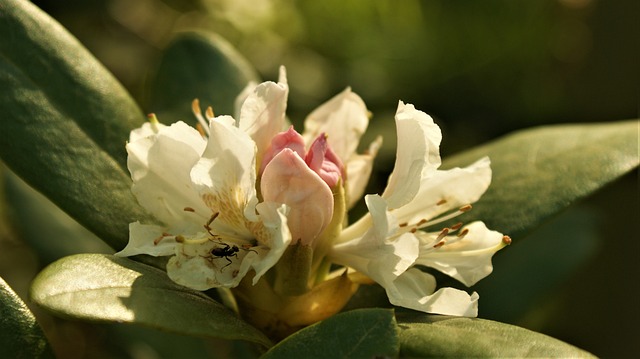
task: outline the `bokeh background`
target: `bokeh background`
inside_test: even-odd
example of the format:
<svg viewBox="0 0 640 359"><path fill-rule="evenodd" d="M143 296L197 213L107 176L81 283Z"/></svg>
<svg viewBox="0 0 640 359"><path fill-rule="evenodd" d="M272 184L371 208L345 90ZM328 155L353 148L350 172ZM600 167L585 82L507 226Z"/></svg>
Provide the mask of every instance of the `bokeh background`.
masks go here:
<svg viewBox="0 0 640 359"><path fill-rule="evenodd" d="M395 144L392 116L400 99L432 115L443 129L444 139L441 150L444 157L519 129L557 123L598 122L637 118L640 81L640 2L633 0L440 1L349 0L299 1L289 0L136 0L32 1L65 26L121 81L146 112L153 112L149 89L163 52L177 32L193 29L216 32L228 40L249 60L263 79L276 80L279 65L286 65L291 90L287 112L292 122L299 125L308 112L348 86L360 95L374 115L365 142L382 133L386 142L377 161L370 192L380 191L393 163ZM640 352L640 290L638 284L640 255L638 173L633 172L572 207L526 238L514 238L514 245L495 256L495 273L476 286L481 295L480 317L519 325L554 336L604 357L629 357ZM25 299L30 281L40 268L63 255L81 252L113 252L3 168L0 238L0 275ZM34 309L60 357L120 357L151 358L168 356L225 355L225 345L117 325L97 325L59 320ZM167 124L179 119L161 118Z"/></svg>

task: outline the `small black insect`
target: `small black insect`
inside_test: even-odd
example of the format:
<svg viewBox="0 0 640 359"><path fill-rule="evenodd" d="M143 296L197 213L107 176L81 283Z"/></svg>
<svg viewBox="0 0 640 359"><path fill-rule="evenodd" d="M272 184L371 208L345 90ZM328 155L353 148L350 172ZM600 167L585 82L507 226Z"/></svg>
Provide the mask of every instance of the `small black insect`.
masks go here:
<svg viewBox="0 0 640 359"><path fill-rule="evenodd" d="M218 258L224 258L229 262L225 266L221 268L221 271L232 263L231 257L237 257L237 252L239 252L238 246L234 245L230 245L225 243L221 243L222 247L213 248L211 251L211 255Z"/></svg>

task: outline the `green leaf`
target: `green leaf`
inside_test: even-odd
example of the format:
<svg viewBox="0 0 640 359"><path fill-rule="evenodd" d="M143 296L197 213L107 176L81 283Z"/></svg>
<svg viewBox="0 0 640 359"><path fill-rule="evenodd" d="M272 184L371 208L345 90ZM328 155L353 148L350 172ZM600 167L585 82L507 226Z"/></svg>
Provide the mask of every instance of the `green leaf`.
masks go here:
<svg viewBox="0 0 640 359"><path fill-rule="evenodd" d="M25 304L7 284L1 277L0 279L0 357L5 358L54 358L53 354L45 337L34 316Z"/></svg>
<svg viewBox="0 0 640 359"><path fill-rule="evenodd" d="M140 109L120 83L70 34L60 24L29 2L17 0L3 0L0 4L0 31L3 35L3 40L0 44L0 87L4 88L0 107L3 111L3 122L17 121L37 127L38 123L28 121L34 117L43 117L40 107L46 107L45 111L57 114L56 118L49 118L50 123L60 120L71 121L94 142L118 162L122 167L126 169L126 153L124 145L131 129L139 126L145 119ZM22 136L10 142L17 144L20 140L30 144L29 137Z"/></svg>
<svg viewBox="0 0 640 359"><path fill-rule="evenodd" d="M147 218L130 191L131 180L125 170L126 155L124 146L130 130L144 121L139 109L119 83L70 35L58 24L28 1L7 0L0 3L0 33L4 34L0 46L0 111L3 115L0 124L3 139L0 143L0 156L9 167L32 186L44 194L60 207L116 249L126 245L128 224L134 220Z"/></svg>
<svg viewBox="0 0 640 359"><path fill-rule="evenodd" d="M258 77L249 63L228 43L218 35L192 32L179 34L165 52L162 58L152 90L151 110L157 113L161 122L173 122L177 120L182 120L192 124L196 121L191 110L191 102L198 97L203 108L211 106L216 114L224 114L233 115L235 98L250 81L257 82Z"/></svg>
<svg viewBox="0 0 640 359"><path fill-rule="evenodd" d="M236 315L220 304L202 293L179 286L168 279L164 271L124 258L97 254L81 254L64 258L52 264L39 273L32 284L31 297L39 305L61 316L100 322L117 322L139 324L176 333L196 336L251 341L268 347L271 343L261 332L240 319Z"/></svg>
<svg viewBox="0 0 640 359"><path fill-rule="evenodd" d="M112 254L113 250L101 240L66 214L45 197L36 191L9 170L3 171L4 187L7 204L10 206L12 215L12 224L20 235L20 239L26 243L37 255L40 264L48 264L65 256L82 253L105 253ZM43 229L46 229L46 235L43 235Z"/></svg>
<svg viewBox="0 0 640 359"><path fill-rule="evenodd" d="M464 215L464 221L483 220L489 227L516 237L522 236L528 231L539 226L546 219L562 210L577 200L586 196L638 166L638 120L596 124L559 125L523 130L449 158L443 164L443 168L465 166L484 156L489 156L492 162L493 176L491 185L488 190L475 205L472 211Z"/></svg>
<svg viewBox="0 0 640 359"><path fill-rule="evenodd" d="M392 310L382 309L360 309L339 314L301 330L285 339L269 350L261 359L284 358L357 358L396 357L398 352L398 328Z"/></svg>
<svg viewBox="0 0 640 359"><path fill-rule="evenodd" d="M551 337L515 326L481 319L425 315L418 316L412 313L398 313L400 332L400 357L511 357L515 358L530 357L563 357L568 358L595 357L589 353Z"/></svg>

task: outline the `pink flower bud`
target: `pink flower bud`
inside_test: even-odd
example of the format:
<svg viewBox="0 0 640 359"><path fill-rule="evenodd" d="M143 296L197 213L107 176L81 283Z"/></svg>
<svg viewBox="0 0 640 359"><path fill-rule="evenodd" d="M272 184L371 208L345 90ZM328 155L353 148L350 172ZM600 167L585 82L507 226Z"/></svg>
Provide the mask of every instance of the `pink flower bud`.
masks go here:
<svg viewBox="0 0 640 359"><path fill-rule="evenodd" d="M305 157L305 161L309 167L315 172L332 188L337 185L338 181L342 178L344 178L344 167L341 161L336 154L332 151L327 142L327 137L325 133L321 133L312 144L308 152Z"/></svg>
<svg viewBox="0 0 640 359"><path fill-rule="evenodd" d="M329 187L317 174L313 172L297 153L286 147L276 155L265 167L261 182L261 191L264 201L274 202L286 204L290 209L287 219L287 223L292 236L293 244L300 240L303 245L314 245L315 240L331 221L333 214L333 195Z"/></svg>

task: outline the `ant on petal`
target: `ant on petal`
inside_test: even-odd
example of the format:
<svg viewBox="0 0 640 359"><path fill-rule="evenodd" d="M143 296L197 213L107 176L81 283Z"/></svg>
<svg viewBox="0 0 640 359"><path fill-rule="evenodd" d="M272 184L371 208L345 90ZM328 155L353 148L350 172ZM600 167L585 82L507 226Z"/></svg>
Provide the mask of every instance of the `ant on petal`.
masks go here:
<svg viewBox="0 0 640 359"><path fill-rule="evenodd" d="M257 254L258 252L252 249L249 244L245 244L240 247L236 245L230 245L221 241L220 242L221 246L212 249L210 253L213 257L220 258L224 258L229 262L221 268L221 271L228 266L232 264L232 261L230 257L238 258L237 252L238 253L240 249L253 252Z"/></svg>
<svg viewBox="0 0 640 359"><path fill-rule="evenodd" d="M250 249L254 246L251 244L244 244L239 247L235 244L231 245L222 241L219 236L213 233L212 230L211 225L216 218L218 217L219 213L215 212L204 225L205 230L208 232L211 237L209 240L216 241L221 245L210 250L210 254L214 259L218 258L222 258L226 259L228 263L220 269L222 270L228 266L232 264L231 256L232 257L238 258L238 253L240 249L247 251L251 251L257 254L258 253L256 250Z"/></svg>
<svg viewBox="0 0 640 359"><path fill-rule="evenodd" d="M211 251L211 255L218 258L224 258L229 262L225 266L221 268L221 271L228 266L232 264L230 257L234 257L238 258L237 253L239 250L238 246L234 245L230 245L226 243L221 242L222 247L213 248Z"/></svg>

